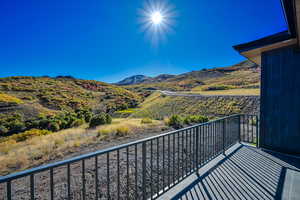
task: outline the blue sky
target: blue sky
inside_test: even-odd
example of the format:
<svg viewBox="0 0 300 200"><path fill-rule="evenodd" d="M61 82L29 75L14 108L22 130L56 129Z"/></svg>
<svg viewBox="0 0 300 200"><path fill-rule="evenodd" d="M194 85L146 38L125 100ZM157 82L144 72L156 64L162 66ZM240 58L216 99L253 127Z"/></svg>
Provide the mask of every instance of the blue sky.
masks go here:
<svg viewBox="0 0 300 200"><path fill-rule="evenodd" d="M169 1L176 12L175 24L172 33L165 34L165 40L158 41L157 45L153 45L149 37L141 30L139 9L144 7L145 0L78 0L74 1L68 0L29 0L25 1L11 0L2 0L0 9L0 77L24 75L43 76L71 75L78 78L99 80L109 82L114 82L131 75L142 74L153 76L163 73L176 74L210 67L231 65L245 59L232 49L233 45L249 41L287 29L280 4L280 0L253 0L249 1L233 0L222 0L218 1L204 0L175 0Z"/></svg>

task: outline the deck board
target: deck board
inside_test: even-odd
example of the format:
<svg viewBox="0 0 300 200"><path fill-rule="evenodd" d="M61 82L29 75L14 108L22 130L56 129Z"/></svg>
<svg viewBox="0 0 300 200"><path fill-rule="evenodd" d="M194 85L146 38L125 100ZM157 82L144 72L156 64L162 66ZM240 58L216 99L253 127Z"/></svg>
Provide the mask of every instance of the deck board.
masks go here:
<svg viewBox="0 0 300 200"><path fill-rule="evenodd" d="M237 144L230 148L225 155L220 155L198 171L190 176L157 199L179 199L186 200L209 199L227 200L248 199L268 200L279 199L293 200L300 199L300 158L293 157L264 150L242 144Z"/></svg>

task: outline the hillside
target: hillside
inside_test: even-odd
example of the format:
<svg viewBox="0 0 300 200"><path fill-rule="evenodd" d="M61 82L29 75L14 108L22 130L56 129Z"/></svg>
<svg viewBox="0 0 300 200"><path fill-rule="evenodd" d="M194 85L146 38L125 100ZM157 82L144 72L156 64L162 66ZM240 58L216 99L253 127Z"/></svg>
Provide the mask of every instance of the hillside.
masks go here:
<svg viewBox="0 0 300 200"><path fill-rule="evenodd" d="M204 69L173 76L168 78L164 80L148 82L144 82L139 84L133 84L124 86L124 88L137 92L141 93L146 90L154 90L152 89L175 91L197 91L210 90L210 87L217 86L224 86L228 89L255 88L259 88L260 82L260 68L255 64L249 61L244 61L232 66L215 68L211 69Z"/></svg>
<svg viewBox="0 0 300 200"><path fill-rule="evenodd" d="M229 115L239 113L248 113L255 114L259 113L259 108L260 100L259 96L260 92L260 68L255 64L249 61L244 61L232 66L198 70L174 76L159 82L147 82L123 86L125 88L140 94L146 97L145 101L136 108L118 112L121 116L142 117L147 117L155 119L162 119L170 116L174 114L184 115L195 114L199 114L211 117L211 118ZM155 90L160 90L160 92L155 92Z"/></svg>
<svg viewBox="0 0 300 200"><path fill-rule="evenodd" d="M138 108L132 109L130 113L130 117L138 118L142 118L147 117L155 119L163 119L172 115L176 114L185 116L186 115L202 115L207 116L211 118L226 116L239 113L258 114L259 112L260 99L259 96L238 96L228 95L220 96L222 95L212 96L165 96L159 92L155 92L148 97Z"/></svg>
<svg viewBox="0 0 300 200"><path fill-rule="evenodd" d="M148 117L158 119L174 114L174 109L182 114L200 114L213 117L243 112L252 113L256 113L258 107L256 98L244 98L238 96L258 96L260 83L260 68L247 60L238 64L228 67L205 69L190 72L178 75L171 75L163 74L153 78L140 75L123 80L124 86L118 86L97 81L77 79L69 76L61 76L53 78L49 77L14 77L0 78L0 135L7 135L20 132L34 128L43 129L54 131L77 126L89 121L91 115L103 112L118 116L125 117L130 115L134 117ZM149 102L149 95L155 95L155 90L162 90L159 96L148 104L144 102ZM177 91L177 96L171 93L171 97L169 91ZM129 85L132 83L142 82L144 83ZM151 114L156 112L160 114Z"/></svg>
<svg viewBox="0 0 300 200"><path fill-rule="evenodd" d="M86 109L91 110L95 113L100 112L105 112L112 113L115 111L135 107L139 104L141 98L134 93L123 88L97 81L76 79L71 77L58 77L54 78L46 77L9 77L0 79L0 126L2 121L4 121L12 116L13 121L16 115L24 121L42 116L54 115L65 112L73 112L79 109Z"/></svg>

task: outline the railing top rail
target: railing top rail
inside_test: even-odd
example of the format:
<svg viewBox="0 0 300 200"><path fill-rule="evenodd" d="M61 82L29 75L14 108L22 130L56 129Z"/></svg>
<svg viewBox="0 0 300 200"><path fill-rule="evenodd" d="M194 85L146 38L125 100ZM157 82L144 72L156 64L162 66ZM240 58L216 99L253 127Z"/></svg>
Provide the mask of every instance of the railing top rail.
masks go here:
<svg viewBox="0 0 300 200"><path fill-rule="evenodd" d="M74 157L69 159L64 160L33 168L19 172L14 173L4 176L0 176L0 183L8 182L9 181L27 176L33 174L41 172L54 168L73 163L82 160L87 159L107 153L118 150L135 145L136 145L156 139L169 135L183 131L202 126L226 119L232 118L238 116L242 115L240 114L234 114L236 115L231 115L207 122L191 126L177 130L172 131L158 135L146 138L132 142L124 144L101 150Z"/></svg>

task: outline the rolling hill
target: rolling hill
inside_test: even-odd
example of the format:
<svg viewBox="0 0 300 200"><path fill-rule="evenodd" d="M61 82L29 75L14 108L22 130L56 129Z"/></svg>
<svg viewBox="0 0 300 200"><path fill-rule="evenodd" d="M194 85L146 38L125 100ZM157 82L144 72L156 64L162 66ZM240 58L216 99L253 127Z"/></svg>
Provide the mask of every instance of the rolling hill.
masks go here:
<svg viewBox="0 0 300 200"><path fill-rule="evenodd" d="M54 114L66 111L73 111L82 108L87 108L97 112L103 111L111 113L117 110L119 110L137 106L142 99L136 94L123 88L98 81L77 79L69 76L64 77L62 76L54 78L48 77L20 77L9 77L0 79L0 114L7 115L17 112L24 116L25 119L37 117L41 114L48 115Z"/></svg>
<svg viewBox="0 0 300 200"><path fill-rule="evenodd" d="M164 74L154 77L148 77L140 75L127 78L118 83L123 86L104 83L99 81L77 79L69 76L47 77L37 77L23 76L0 78L0 133L10 133L19 132L30 127L39 127L48 128L49 122L53 123L49 129L57 130L56 126L65 127L63 122L58 122L58 118L61 120L66 120L70 122L69 124L76 123L73 119L74 115L81 117L82 113L89 112L97 113L104 112L112 114L119 114L115 111L125 111L126 116L133 110L139 112L132 112L131 116L138 117L148 117L157 119L161 119L165 116L170 116L176 110L183 114L194 113L198 113L214 117L219 116L242 112L254 113L258 110L257 102L259 102L256 97L252 98L243 98L238 96L245 95L259 95L260 79L260 68L256 65L248 61L245 61L232 66L194 71L178 75L172 75ZM196 93L206 98L193 98L185 96L169 96L165 94L160 94L153 101L149 101L156 90L176 91L182 93ZM236 96L231 98L219 96ZM76 120L77 125L83 122ZM39 119L38 126L35 125Z"/></svg>
<svg viewBox="0 0 300 200"><path fill-rule="evenodd" d="M226 67L221 67L210 69L204 69L190 72L178 75L169 76L164 79L159 79L160 76L152 78L151 81L147 80L139 83L129 84L124 85L123 87L129 90L141 93L146 90L158 90L181 91L196 91L209 90L209 86L217 86L224 85L230 88L240 89L243 88L259 88L260 82L260 68L255 64L249 61L244 61L235 65Z"/></svg>
<svg viewBox="0 0 300 200"><path fill-rule="evenodd" d="M211 69L204 69L173 76L162 81L145 82L137 84L126 85L122 87L147 97L143 103L137 108L118 113L133 117L147 117L157 119L162 119L165 117L169 117L173 114L187 115L190 114L199 114L211 117L211 118L229 115L239 113L248 113L255 114L259 113L259 108L260 100L259 96L260 92L260 67L250 61L246 61L227 67L219 67ZM160 90L164 92L157 92ZM172 92L165 92L167 91L174 91Z"/></svg>
<svg viewBox="0 0 300 200"><path fill-rule="evenodd" d="M185 116L192 115L203 115L208 117L212 119L215 118L239 113L258 114L259 112L260 99L259 96L251 95L235 96L237 95L226 95L204 96L168 96L164 95L159 92L154 92L141 104L140 104L138 108L130 109L129 117L138 118L148 118L161 120L169 117L176 114L177 115Z"/></svg>

